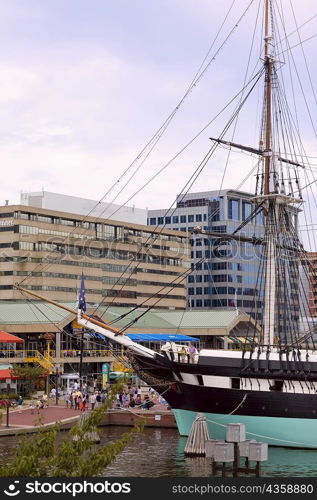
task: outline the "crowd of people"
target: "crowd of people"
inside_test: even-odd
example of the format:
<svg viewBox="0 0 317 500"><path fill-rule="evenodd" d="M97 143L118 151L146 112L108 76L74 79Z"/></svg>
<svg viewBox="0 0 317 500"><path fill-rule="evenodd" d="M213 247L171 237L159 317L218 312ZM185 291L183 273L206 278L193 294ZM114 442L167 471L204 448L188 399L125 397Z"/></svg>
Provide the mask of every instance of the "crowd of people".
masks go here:
<svg viewBox="0 0 317 500"><path fill-rule="evenodd" d="M108 396L108 389L101 391L99 390L95 390L91 393L88 392L88 387L86 383L84 383L81 391L79 385L76 381L70 389L64 396L65 403L66 407L71 409L84 411L89 409L92 410L105 402Z"/></svg>
<svg viewBox="0 0 317 500"><path fill-rule="evenodd" d="M78 383L76 381L64 395L65 406L70 409L83 411L92 410L101 405L108 399L108 388L104 390L95 390L90 394L88 390L87 384L83 384L81 391ZM152 388L143 394L140 386L128 386L123 390L117 394L113 406L114 409L123 408L121 409L134 408L146 409L148 410L158 403L166 403L164 399ZM46 393L39 397L32 397L29 403L30 408L32 413L37 410L48 408L49 399ZM22 397L20 396L17 402L17 406L20 414L24 402ZM56 397L56 390L55 388L50 391L50 398L53 399ZM60 398L61 392L58 387L57 394Z"/></svg>
<svg viewBox="0 0 317 500"><path fill-rule="evenodd" d="M142 391L140 386L128 386L126 390L124 390L116 395L116 400L114 404L114 408L134 408L149 409L157 403L163 402L162 398L156 392L153 388L150 388L148 392L143 395Z"/></svg>

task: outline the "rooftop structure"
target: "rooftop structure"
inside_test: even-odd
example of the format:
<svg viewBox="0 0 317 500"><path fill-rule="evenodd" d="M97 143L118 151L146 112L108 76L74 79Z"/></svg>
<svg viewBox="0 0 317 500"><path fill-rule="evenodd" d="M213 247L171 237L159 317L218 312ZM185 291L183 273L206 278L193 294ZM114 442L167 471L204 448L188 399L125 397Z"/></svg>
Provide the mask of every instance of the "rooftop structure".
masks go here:
<svg viewBox="0 0 317 500"><path fill-rule="evenodd" d="M117 204L94 200L68 195L50 192L42 190L38 192L21 193L20 200L21 205L26 205L56 211L70 212L76 214L85 215L89 214L90 216L95 217L146 225L147 221L147 210L130 206L124 206Z"/></svg>

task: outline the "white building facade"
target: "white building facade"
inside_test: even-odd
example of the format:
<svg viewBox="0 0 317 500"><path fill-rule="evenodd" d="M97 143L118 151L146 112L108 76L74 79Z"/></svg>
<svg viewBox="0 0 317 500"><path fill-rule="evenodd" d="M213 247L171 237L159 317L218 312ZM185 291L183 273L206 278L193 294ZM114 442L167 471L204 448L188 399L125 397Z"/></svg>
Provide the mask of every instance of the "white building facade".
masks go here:
<svg viewBox="0 0 317 500"><path fill-rule="evenodd" d="M31 206L51 210L66 212L94 217L145 225L147 224L147 210L131 206L126 206L105 202L100 202L93 200L67 195L50 192L42 190L38 192L21 193L20 200L21 205Z"/></svg>

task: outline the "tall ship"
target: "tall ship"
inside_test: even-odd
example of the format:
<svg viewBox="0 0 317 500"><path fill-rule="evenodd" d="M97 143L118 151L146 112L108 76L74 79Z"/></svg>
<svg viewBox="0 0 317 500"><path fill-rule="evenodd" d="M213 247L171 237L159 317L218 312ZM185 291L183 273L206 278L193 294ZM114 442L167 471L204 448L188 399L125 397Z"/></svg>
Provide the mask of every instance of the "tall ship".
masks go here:
<svg viewBox="0 0 317 500"><path fill-rule="evenodd" d="M317 448L317 355L314 342L315 324L305 320L308 315L307 303L309 299L306 285L309 268L307 254L298 234L298 219L305 206L300 180L302 171L307 165L302 144L299 137L295 118L291 114L286 100L284 82L279 79L282 55L276 47L277 28L275 18L278 7L273 0L263 0L263 44L261 69L254 74L239 103L239 110L258 84L264 83L259 141L257 146L238 144L226 136L227 128L217 138L211 138L213 148L222 147L239 150L256 158L256 185L250 212L241 225L232 232L222 233L195 228L196 233L212 239L219 248L227 240L252 246L259 260L258 272L255 290L256 299L246 337L248 342L243 343L240 350L202 349L189 360L180 357L176 344L166 345L160 353L134 342L120 330L88 315L79 307L78 323L88 329L99 334L109 342L124 345L130 365L140 377L152 386L170 405L175 415L180 435L188 435L197 413L204 413L212 438L224 438L227 423L238 422L245 423L248 437L268 442L270 445L303 448ZM252 235L244 227L260 218L264 229L262 235Z"/></svg>

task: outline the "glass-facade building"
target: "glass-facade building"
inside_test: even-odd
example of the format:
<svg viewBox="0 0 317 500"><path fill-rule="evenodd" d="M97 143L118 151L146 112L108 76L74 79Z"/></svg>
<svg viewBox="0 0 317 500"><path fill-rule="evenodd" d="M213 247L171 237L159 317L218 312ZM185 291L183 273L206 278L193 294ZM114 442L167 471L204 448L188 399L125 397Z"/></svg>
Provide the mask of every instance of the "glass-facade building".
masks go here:
<svg viewBox="0 0 317 500"><path fill-rule="evenodd" d="M236 307L260 318L256 310L261 311L261 288L258 282L258 272L260 263L258 254L259 248L250 243L233 240L223 240L203 234L193 234L194 229L198 226L207 231L215 231L219 233L232 233L243 224L239 234L245 236L258 237L263 235L264 230L262 214L257 215L252 221L248 222L248 218L254 209L251 199L253 195L246 192L231 190L191 193L177 196L176 207L171 209L149 210L148 215L148 225L161 227L188 232L191 245L191 262L192 272L187 281L187 307L194 309L225 308Z"/></svg>

